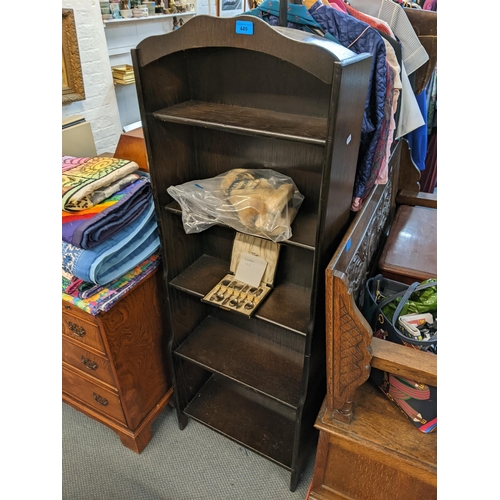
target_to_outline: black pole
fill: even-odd
[[[279,21],[280,26],[285,27],[287,26],[287,0],[280,0]]]

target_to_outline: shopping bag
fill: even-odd
[[[374,336],[412,348],[437,354],[437,280],[427,280],[421,283],[416,282],[409,286],[378,275],[366,281],[366,290],[362,312],[372,328]],[[427,433],[437,430],[437,388],[372,368],[370,378],[384,393],[392,401],[397,405],[420,431]]]

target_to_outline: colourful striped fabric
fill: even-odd
[[[90,208],[121,189],[126,186],[119,182],[119,181],[135,171],[140,170],[138,164],[132,161],[106,157],[95,157],[87,159],[79,165],[62,172],[62,210],[77,211],[84,209]],[[112,192],[107,192],[105,196],[97,200],[92,197],[93,192],[115,184],[117,188]]]
[[[72,296],[64,292],[69,281],[63,276],[62,285],[62,299],[73,304],[94,316],[102,312],[108,311],[124,294],[128,292],[149,275],[159,266],[161,260],[159,253],[155,253],[132,270],[109,284],[103,287],[95,294],[85,299]]]
[[[90,249],[109,238],[140,215],[152,199],[151,185],[148,177],[132,174],[136,177],[136,181],[91,208],[76,212],[70,212],[62,211],[62,240],[82,249]]]

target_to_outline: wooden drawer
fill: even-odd
[[[104,358],[92,353],[80,346],[63,338],[62,345],[62,360],[75,368],[116,388],[115,380],[112,371],[110,361]]]
[[[62,391],[80,400],[90,407],[126,425],[126,421],[122,409],[119,397],[114,393],[107,389],[82,377],[72,370],[63,366]]]
[[[97,324],[89,322],[81,318],[65,312],[62,312],[62,330],[63,334],[78,342],[96,349],[101,353],[106,354],[106,351]]]
[[[88,322],[98,325],[96,318],[89,313],[85,311],[73,304],[62,299],[62,309],[63,313],[68,313],[72,315],[80,318]]]

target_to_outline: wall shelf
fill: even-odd
[[[149,16],[138,18],[131,18],[111,19],[103,21],[104,25],[117,23],[130,22],[137,22],[152,21],[160,19],[171,18],[176,17],[174,16],[181,17],[187,15],[196,15],[196,11],[189,11],[191,12],[186,12],[171,14],[157,14]]]

